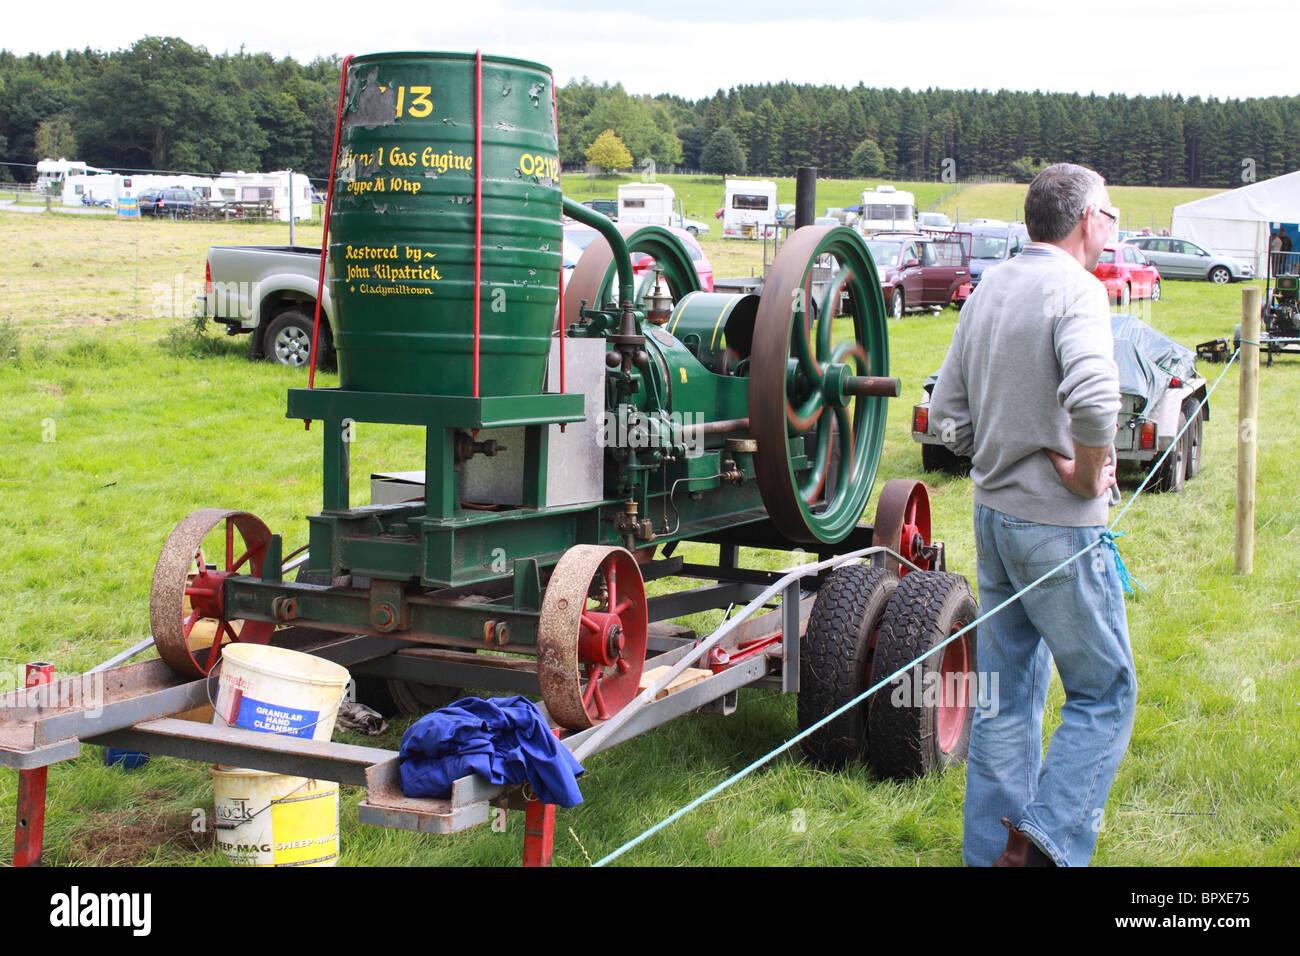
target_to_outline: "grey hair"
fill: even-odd
[[[1058,163],[1045,168],[1035,178],[1029,187],[1025,202],[1025,223],[1031,241],[1057,242],[1068,236],[1087,209],[1099,207],[1103,202],[1104,180],[1098,173],[1085,167],[1068,163]]]

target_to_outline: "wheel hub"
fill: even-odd
[[[624,670],[628,664],[621,657],[626,641],[619,615],[594,611],[587,611],[582,614],[578,650],[580,663],[606,666],[620,664]]]
[[[223,618],[223,590],[225,578],[232,576],[228,572],[204,568],[201,552],[196,559],[201,569],[186,587],[184,594],[189,597],[192,610],[204,618]]]

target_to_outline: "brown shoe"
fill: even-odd
[[[1009,820],[1005,817],[1000,820],[1009,832],[1007,844],[1004,851],[994,863],[993,867],[1054,867],[1055,863],[1023,832],[1013,826]]]

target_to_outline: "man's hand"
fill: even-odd
[[[1068,458],[1050,449],[1045,450],[1067,490],[1082,498],[1094,500],[1104,494],[1115,482],[1116,465],[1110,446],[1096,447],[1082,445],[1075,441],[1074,446],[1074,458]]]

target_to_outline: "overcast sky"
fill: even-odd
[[[630,93],[670,92],[693,100],[736,85],[783,81],[850,86],[1025,90],[1141,94],[1177,93],[1225,98],[1300,94],[1300,58],[1293,51],[1300,24],[1300,7],[1291,0],[1134,0],[1062,5],[1026,0],[909,2],[753,0],[724,4],[708,0],[654,0],[630,12],[584,0],[483,0],[369,4],[321,0],[308,4],[236,0],[209,3],[139,0],[117,6],[73,0],[46,11],[31,2],[6,18],[0,47],[17,53],[126,48],[146,34],[178,36],[215,54],[244,48],[307,62],[320,55],[407,50],[474,51],[535,60],[551,67],[561,85],[574,78],[622,84]]]

